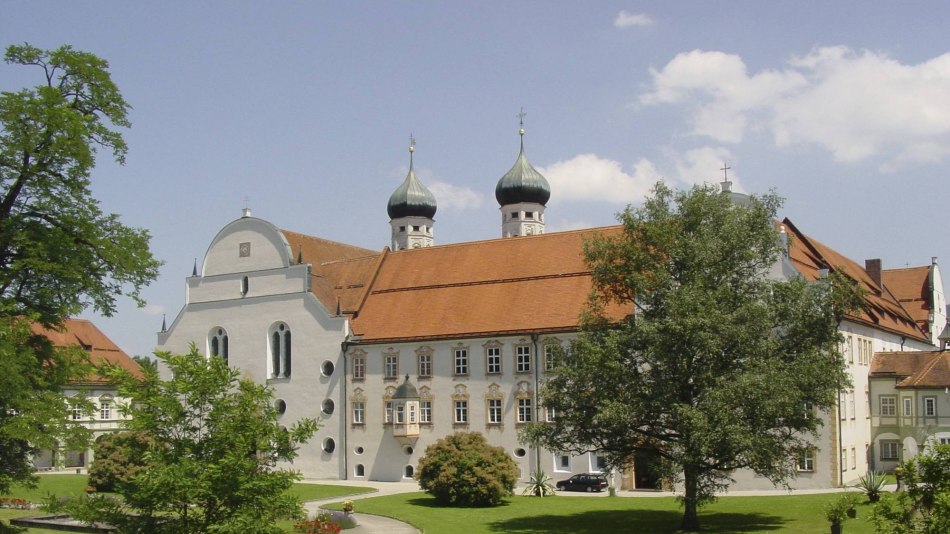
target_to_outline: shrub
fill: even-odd
[[[538,470],[533,473],[527,485],[523,490],[522,495],[528,495],[542,497],[555,495],[555,488],[551,483],[551,478],[542,470]]]
[[[342,530],[341,526],[334,522],[330,514],[325,513],[321,513],[315,519],[297,522],[294,526],[294,532],[300,534],[339,534]]]
[[[935,445],[932,449],[909,460],[901,465],[903,487],[904,491],[893,494],[887,494],[874,508],[872,519],[878,532],[886,532],[890,534],[918,533],[923,534],[944,534],[950,531],[950,445]]]
[[[492,506],[500,504],[503,498],[512,494],[519,475],[518,467],[503,448],[491,446],[479,432],[462,432],[447,436],[430,445],[419,462],[416,477],[422,489],[433,496],[441,504],[455,506]]]
[[[144,470],[146,465],[145,458],[148,451],[154,440],[144,433],[140,432],[121,432],[100,437],[94,445],[94,460],[89,469],[89,483],[96,491],[111,492],[117,490],[117,484],[128,483],[135,476]]]
[[[881,496],[883,486],[885,482],[884,474],[873,471],[869,471],[866,475],[860,477],[859,482],[853,486],[858,489],[866,495],[870,503],[875,503],[879,501]]]

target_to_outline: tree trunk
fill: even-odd
[[[681,530],[696,532],[700,530],[698,518],[698,509],[697,505],[698,491],[698,474],[695,468],[691,466],[684,466],[684,482],[685,486],[684,499],[684,514],[681,526]]]

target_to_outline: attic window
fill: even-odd
[[[406,230],[406,226],[399,226],[399,231],[401,232],[405,232]]]
[[[417,225],[413,225],[412,228],[412,230],[416,232],[420,231],[420,226]]]
[[[518,219],[519,217],[519,213],[517,212],[511,212],[511,218],[514,219]]]
[[[530,220],[534,218],[534,212],[525,212],[525,219],[526,219]]]

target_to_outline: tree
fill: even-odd
[[[146,369],[141,380],[120,368],[110,368],[106,374],[118,387],[119,395],[132,399],[130,404],[119,409],[133,416],[128,425],[131,430],[152,436],[145,454],[146,468],[115,487],[122,501],[95,496],[77,506],[74,515],[85,521],[105,521],[118,527],[121,532],[172,532],[177,533],[220,532],[282,532],[274,523],[277,518],[298,517],[302,511],[300,504],[288,491],[300,473],[278,467],[278,463],[293,461],[299,444],[309,439],[317,429],[317,421],[303,418],[287,430],[279,424],[271,390],[246,378],[219,358],[204,358],[193,344],[191,352],[185,355],[156,354],[172,373],[172,379],[162,381],[154,370]]]
[[[51,52],[25,45],[7,47],[5,61],[10,64],[39,67],[43,72],[43,83],[35,88],[0,93],[0,297],[0,311],[6,314],[35,314],[41,323],[52,326],[90,306],[108,316],[115,310],[116,297],[125,293],[140,303],[140,289],[156,278],[159,265],[148,250],[149,232],[123,225],[116,214],[104,214],[89,189],[97,148],[109,149],[117,162],[124,163],[127,147],[116,127],[129,127],[128,106],[108,73],[108,63],[94,55],[64,46]]]
[[[848,295],[850,283],[837,281],[774,280],[768,274],[781,258],[782,246],[772,220],[781,200],[770,194],[739,207],[709,186],[674,192],[660,182],[642,208],[628,208],[618,216],[623,226],[619,234],[602,234],[585,244],[585,257],[592,271],[593,292],[580,332],[542,392],[542,403],[556,412],[555,423],[532,425],[522,437],[527,442],[539,442],[551,450],[601,452],[611,467],[631,465],[639,452],[658,456],[667,473],[682,478],[684,496],[683,530],[698,530],[698,509],[728,485],[730,471],[747,468],[780,484],[795,475],[794,458],[809,448],[820,424],[819,410],[833,407],[838,388],[847,383],[836,325],[843,307],[854,299],[835,296],[839,287]]]
[[[875,506],[872,518],[877,532],[901,534],[939,534],[950,532],[950,445],[938,445],[928,451],[903,463],[901,467],[901,480],[904,491],[884,495],[881,501]]]
[[[90,306],[108,316],[115,310],[117,296],[127,294],[141,304],[140,290],[157,277],[159,264],[148,251],[149,233],[122,225],[117,215],[102,213],[88,186],[97,148],[110,150],[115,161],[123,163],[127,147],[117,127],[128,127],[128,106],[111,79],[106,61],[67,46],[49,52],[25,44],[6,48],[5,60],[8,64],[37,67],[42,71],[42,83],[36,87],[15,92],[0,92],[0,490],[13,481],[29,481],[33,471],[30,457],[39,447],[80,446],[83,430],[63,425],[71,403],[87,408],[82,402],[63,398],[60,390],[71,380],[84,376],[89,371],[84,353],[71,348],[53,347],[30,330],[33,323],[56,329],[67,318]]]
[[[503,498],[512,494],[519,475],[518,467],[503,448],[489,445],[484,436],[477,432],[459,432],[440,439],[435,443],[427,447],[425,454],[420,460],[416,477],[422,489],[433,496],[441,504],[455,506],[494,506],[500,504]]]

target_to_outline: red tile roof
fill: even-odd
[[[870,378],[883,378],[894,377],[897,382],[896,387],[909,389],[920,388],[932,389],[950,387],[950,352],[942,351],[921,351],[917,352],[893,352],[875,353],[872,359],[870,371]]]
[[[929,330],[930,315],[932,308],[930,285],[930,265],[925,266],[882,270],[882,282],[900,302],[913,318],[921,329],[925,331]]]
[[[585,309],[591,286],[590,272],[583,258],[583,242],[596,232],[615,233],[620,227],[603,228],[448,245],[387,253],[381,263],[379,271],[353,324],[353,331],[365,342],[379,343],[410,340],[476,337],[577,330],[580,312]],[[609,312],[616,317],[624,316],[624,311],[617,307]]]
[[[846,316],[850,320],[930,344],[930,339],[896,297],[887,289],[887,285],[878,285],[860,265],[827,246],[802,233],[787,217],[782,223],[786,227],[789,238],[789,258],[794,267],[808,280],[818,280],[820,268],[843,274],[855,281],[866,291],[864,307]]]
[[[311,291],[331,314],[335,314],[338,306],[343,313],[351,313],[356,309],[365,286],[374,272],[380,252],[302,234],[286,230],[281,230],[291,247],[295,263],[299,256],[303,262],[312,265]]]
[[[94,366],[111,365],[116,365],[128,371],[137,377],[142,377],[141,370],[138,364],[115,344],[90,321],[82,319],[67,319],[60,330],[52,330],[37,324],[32,326],[33,333],[45,335],[54,345],[62,347],[78,345],[88,352],[90,361]],[[104,379],[96,375],[92,375],[76,382],[91,383],[107,383]]]

